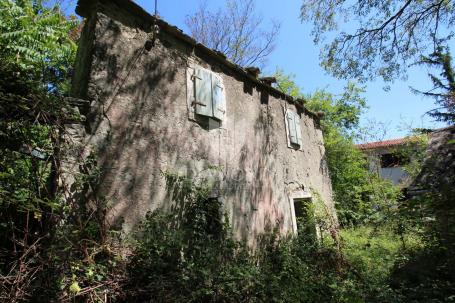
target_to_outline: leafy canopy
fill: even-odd
[[[18,1],[0,0],[0,57],[4,63],[16,64],[25,72],[35,77],[42,82],[44,87],[58,92],[68,87],[68,82],[77,47],[70,34],[75,31],[79,22],[74,18],[68,19],[61,13],[58,7],[47,8],[38,0],[24,0]]]
[[[404,1],[394,0],[358,0],[354,1],[338,0],[304,0],[301,9],[301,20],[312,22],[313,28],[312,34],[316,44],[323,44],[321,51],[322,66],[331,74],[338,78],[349,79],[355,78],[362,81],[374,79],[380,77],[386,81],[391,81],[402,75],[406,75],[409,63],[417,61],[419,56],[434,48],[439,39],[451,36],[455,18],[455,12],[453,1],[447,0],[428,0],[422,1],[408,0]],[[345,31],[340,28],[341,23],[355,29]]]

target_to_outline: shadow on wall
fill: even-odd
[[[108,216],[113,225],[123,224],[123,218],[127,219],[126,230],[131,230],[144,216],[147,211],[158,207],[170,210],[169,195],[165,192],[166,185],[161,171],[172,169],[189,174],[207,168],[211,165],[217,146],[210,143],[210,138],[220,133],[203,131],[198,124],[189,122],[186,105],[186,75],[187,57],[179,50],[157,44],[148,50],[149,43],[147,34],[134,28],[130,28],[99,14],[97,22],[95,43],[87,95],[93,106],[88,118],[87,145],[95,150],[102,173],[97,195],[104,197],[111,203]],[[284,228],[283,216],[274,200],[278,197],[273,191],[277,176],[273,169],[277,156],[276,142],[272,141],[272,117],[268,112],[268,104],[264,104],[255,124],[255,139],[242,146],[238,165],[223,173],[225,178],[221,191],[224,200],[233,201],[231,222],[235,231],[240,232],[240,238],[253,238],[264,230],[270,229],[278,224],[280,229]]]
[[[95,149],[102,173],[98,195],[107,196],[109,201],[113,203],[110,215],[117,224],[122,217],[133,219],[131,224],[135,225],[142,216],[143,204],[154,200],[156,185],[163,182],[159,174],[161,166],[161,151],[166,151],[167,158],[177,159],[183,136],[188,137],[187,133],[177,133],[172,125],[166,124],[156,127],[156,122],[164,117],[166,112],[172,112],[175,106],[172,102],[182,92],[170,90],[169,83],[174,82],[178,70],[177,65],[185,62],[162,62],[156,59],[157,55],[146,50],[147,34],[133,29],[127,28],[99,14],[95,44],[93,52],[94,58],[92,65],[88,96],[94,105],[88,118],[89,122],[87,142]]]
[[[230,198],[233,204],[228,205],[232,224],[238,238],[245,240],[256,241],[259,235],[266,231],[272,231],[275,227],[282,231],[284,227],[284,221],[283,214],[279,208],[277,201],[279,193],[275,192],[277,180],[275,169],[275,163],[277,160],[277,151],[276,147],[277,143],[273,141],[272,130],[273,132],[273,122],[272,115],[269,114],[269,106],[263,105],[254,125],[254,139],[243,144],[240,150],[240,156],[237,166],[229,172],[228,179],[226,182],[225,195]]]

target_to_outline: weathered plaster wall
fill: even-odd
[[[83,34],[73,86],[74,96],[91,100],[91,106],[85,137],[73,150],[84,157],[94,150],[103,173],[99,195],[106,197],[111,206],[108,216],[113,223],[123,220],[124,230],[131,230],[144,216],[148,210],[170,207],[169,198],[161,171],[172,170],[192,176],[204,174],[209,166],[215,165],[221,168],[220,172],[212,174],[211,178],[218,181],[217,194],[229,216],[236,236],[251,239],[269,227],[278,226],[283,233],[293,230],[292,215],[293,207],[290,198],[296,190],[309,192],[311,188],[317,191],[332,210],[331,188],[324,157],[324,149],[321,131],[314,116],[291,103],[270,94],[218,60],[199,51],[192,45],[161,30],[155,40],[152,33],[144,31],[151,27],[152,18],[139,20],[126,12],[120,14],[122,0],[102,2],[90,8],[81,1],[78,9],[89,19]],[[191,64],[196,64],[215,72],[222,77],[226,91],[227,117],[221,128],[209,128],[190,120],[187,105],[186,69]],[[290,108],[298,112],[301,118],[303,151],[288,148],[283,108]]]

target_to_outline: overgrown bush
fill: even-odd
[[[209,189],[204,181],[199,183],[174,174],[165,174],[168,186],[172,190],[175,204],[174,213],[166,215],[158,211],[149,213],[136,234],[129,269],[129,281],[127,289],[131,301],[138,302],[153,300],[159,302],[351,302],[363,302],[368,298],[374,301],[374,295],[368,292],[369,288],[343,257],[332,242],[326,240],[324,245],[307,236],[302,229],[297,237],[280,237],[276,232],[264,233],[253,250],[244,243],[233,239],[230,233],[229,225],[220,212],[220,206],[217,201],[209,198]]]
[[[423,164],[412,186],[421,191],[407,201],[403,208],[402,217],[412,224],[411,229],[420,235],[424,242],[424,248],[409,252],[403,259],[396,263],[395,270],[392,275],[393,284],[403,295],[408,301],[437,302],[455,302],[455,258],[453,252],[455,248],[455,152],[454,135],[453,128],[436,135],[438,139],[432,139],[423,159]]]
[[[60,152],[65,123],[78,121],[81,117],[61,98],[68,93],[68,85],[77,47],[72,34],[77,28],[78,22],[64,16],[58,7],[46,8],[41,1],[28,0],[20,1],[0,0],[0,97],[0,301],[13,302],[34,301],[38,302],[61,301],[73,296],[76,284],[67,283],[67,278],[76,282],[74,264],[80,262],[90,267],[103,244],[101,220],[95,214],[98,207],[84,208],[79,204],[62,200],[61,195],[65,188],[58,185],[60,170]]]

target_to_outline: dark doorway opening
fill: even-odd
[[[297,232],[300,238],[312,243],[313,243],[317,240],[316,223],[314,213],[313,202],[312,204],[311,198],[299,198],[293,200],[296,220],[297,226]]]

